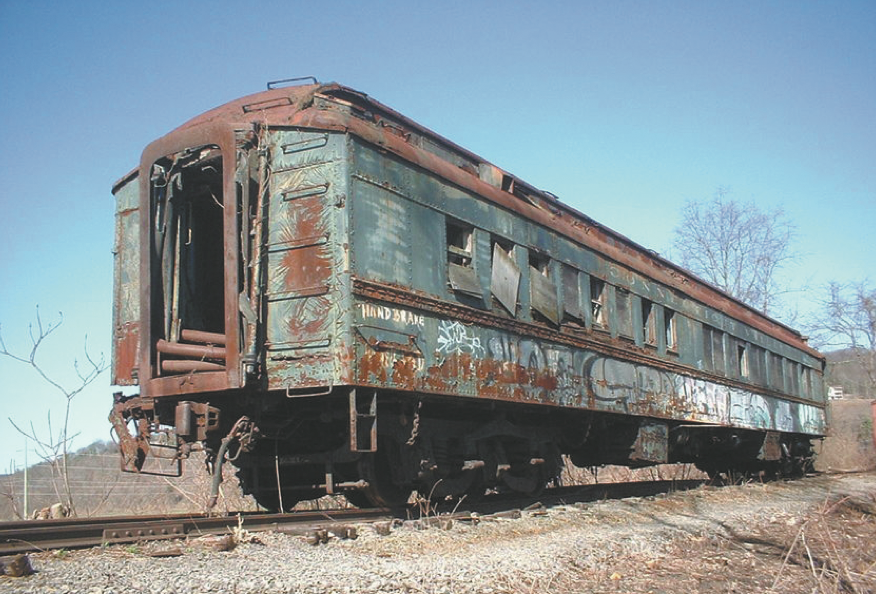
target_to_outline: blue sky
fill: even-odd
[[[38,303],[45,322],[64,312],[65,322],[41,352],[41,363],[63,382],[74,383],[73,359],[81,356],[85,334],[92,353],[110,354],[113,216],[112,183],[136,165],[144,145],[201,112],[242,95],[263,90],[267,81],[308,74],[361,90],[644,245],[666,254],[684,200],[710,198],[719,186],[730,188],[733,196],[769,209],[781,205],[798,227],[801,262],[786,272],[789,284],[876,279],[874,225],[876,221],[876,2],[372,2],[228,2],[72,3],[0,0],[0,325],[9,348],[29,350],[28,328]],[[0,473],[22,460],[25,444],[6,419],[45,430],[47,403],[58,426],[62,400],[26,368],[0,357]],[[77,447],[109,436],[108,414],[112,392],[107,374],[75,401],[73,419]]]

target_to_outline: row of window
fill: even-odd
[[[702,364],[704,369],[718,374],[745,380],[766,387],[807,398],[813,396],[813,369],[756,345],[750,344],[711,326],[703,325],[702,331],[703,353]]]
[[[676,312],[664,306],[634,295],[627,289],[613,285],[566,264],[559,264],[554,268],[550,257],[528,249],[530,301],[530,314],[533,321],[548,323],[557,326],[566,324],[608,332],[613,330],[617,335],[654,348],[661,347],[673,353],[677,346]],[[514,244],[500,237],[491,236],[491,269],[490,298],[493,310],[501,314],[517,317],[520,313],[519,293],[521,276]],[[474,267],[474,235],[472,227],[456,221],[447,220],[447,247],[448,279],[451,290],[456,293],[483,300],[482,288]],[[634,316],[634,309],[638,304],[641,308],[641,316]],[[558,273],[561,291],[558,291],[554,276]]]
[[[660,353],[678,356],[678,323],[683,316],[667,307],[563,263],[552,264],[551,257],[528,249],[530,302],[529,313],[533,321],[555,326],[572,326],[610,333]],[[788,393],[807,397],[812,394],[812,369],[707,325],[702,325],[702,346],[693,345],[687,355],[702,361],[701,368],[716,374],[753,383]],[[522,277],[514,244],[503,238],[491,235],[491,272],[490,293],[485,300],[475,268],[474,227],[449,219],[446,224],[448,276],[450,289],[479,303],[491,305],[493,311],[501,315],[517,317],[521,314],[518,296]]]

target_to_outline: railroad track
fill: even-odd
[[[238,526],[238,515],[221,517],[193,514],[184,515],[130,516],[6,522],[0,523],[0,556],[41,550],[81,548],[99,545],[228,533]],[[391,511],[386,509],[341,509],[315,512],[311,511],[282,514],[240,514],[245,529],[251,532],[288,529],[294,526],[305,527],[338,523],[368,522],[391,517]]]
[[[395,519],[415,519],[420,516],[438,513],[451,519],[466,519],[475,514],[485,516],[511,513],[537,505],[549,506],[598,500],[648,496],[699,487],[703,480],[612,483],[549,489],[536,496],[523,497],[499,494],[488,496],[477,502],[442,502],[432,505],[426,510],[419,506],[391,510],[387,508],[304,511],[282,514],[247,513],[221,517],[196,514],[129,516],[0,522],[0,556],[44,550],[81,548],[101,545],[229,533],[241,523],[247,531],[254,532],[270,530],[301,533],[308,530],[337,524],[370,523]]]

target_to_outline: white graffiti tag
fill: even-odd
[[[483,355],[484,350],[478,337],[468,335],[467,328],[459,322],[452,322],[444,320],[439,323],[439,334],[437,340],[439,345],[438,352],[446,354],[462,354]]]

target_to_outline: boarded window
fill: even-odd
[[[603,328],[607,326],[606,321],[605,294],[605,282],[594,277],[590,277],[590,293],[592,321],[594,327]]]
[[[663,330],[666,349],[670,351],[674,351],[677,350],[677,328],[676,315],[674,311],[664,307],[664,317]]]
[[[810,371],[809,367],[801,366],[800,379],[800,396],[806,398],[810,398],[812,394],[811,387],[811,380]]]
[[[562,265],[562,272],[563,300],[564,318],[574,321],[583,321],[583,313],[580,302],[579,281],[579,271],[567,265]]]
[[[448,283],[453,291],[476,297],[482,297],[482,290],[474,269],[473,244],[473,228],[460,222],[448,220],[446,224],[448,268]]]
[[[513,257],[513,246],[512,246],[494,238],[492,248],[492,259],[491,292],[500,305],[512,315],[516,315],[519,284],[521,273]]]
[[[656,310],[653,303],[650,300],[642,299],[641,304],[643,331],[642,336],[645,344],[653,346],[657,344],[656,319]]]
[[[539,315],[555,324],[559,324],[559,315],[556,284],[550,279],[550,259],[531,250],[529,254],[530,278],[530,302],[536,321]]]
[[[799,364],[795,362],[785,359],[785,376],[787,379],[788,385],[787,389],[790,394],[795,395],[799,395],[800,386],[799,381]]]
[[[703,350],[703,368],[707,370],[713,370],[712,338],[713,329],[709,326],[704,325],[702,334]]]
[[[764,363],[765,350],[761,347],[752,344],[748,349],[749,375],[752,381],[762,384],[765,382],[765,361]]]
[[[724,344],[724,332],[710,326],[704,325],[703,330],[704,364],[705,368],[723,375],[725,373]]]
[[[712,339],[713,367],[714,371],[723,375],[725,372],[725,366],[724,333],[713,328]]]
[[[770,373],[770,387],[779,390],[784,390],[783,367],[782,357],[774,353],[769,353]]]
[[[618,287],[615,291],[615,299],[618,328],[618,333],[622,336],[632,338],[633,336],[632,312],[631,305],[631,296],[628,290]]]

